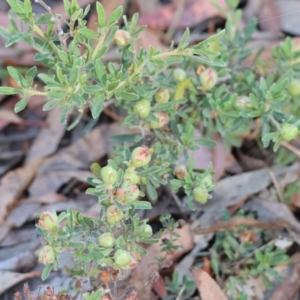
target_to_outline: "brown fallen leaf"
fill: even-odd
[[[1,203],[0,208],[0,224],[3,223],[10,209],[16,202],[21,196],[25,190],[29,185],[35,176],[40,165],[42,164],[43,160],[39,158],[24,166],[14,170],[6,174],[2,179],[0,186]]]
[[[210,0],[187,0],[186,2],[184,11],[178,24],[177,28],[185,29],[187,27],[192,27],[204,21],[213,17],[220,16],[220,14],[216,8],[212,5]],[[148,27],[165,30],[169,28],[172,23],[174,15],[177,9],[177,2],[165,6],[160,10],[154,14],[141,16],[139,24],[147,25]],[[223,0],[216,1],[220,7],[226,9],[226,2],[227,1]]]
[[[217,283],[210,276],[210,275],[201,269],[198,268],[193,270],[194,278],[199,292],[202,300],[228,300],[228,299]]]
[[[60,141],[66,129],[66,125],[60,122],[60,111],[58,108],[54,108],[54,109],[50,111],[46,120],[48,127],[42,128],[28,151],[26,159],[26,163],[30,162],[36,158],[49,156],[55,152]]]
[[[0,271],[0,279],[1,277],[0,284],[0,294],[1,294],[11,287],[20,282],[24,280],[40,276],[41,275],[41,271],[34,271],[27,273],[22,273],[24,274],[14,272],[6,271]]]
[[[151,274],[155,274],[158,270],[158,266],[155,258],[164,257],[166,252],[161,252],[161,242],[163,238],[169,238],[169,234],[166,235],[163,235],[158,243],[152,245],[147,248],[148,255],[144,256],[139,266],[133,270],[127,282],[135,286],[138,291],[138,296],[136,297],[140,300],[149,300],[151,293],[151,286],[153,282],[151,279]],[[174,261],[185,253],[191,250],[194,246],[192,235],[189,223],[181,228],[178,228],[174,231],[181,236],[173,243],[183,248],[175,250],[168,254],[164,263],[164,267],[170,267]],[[143,288],[140,290],[138,289]]]
[[[64,201],[68,200],[67,199],[67,197],[61,194],[55,193],[49,193],[47,194],[46,194],[36,198],[28,198],[24,200],[23,201],[27,203],[34,203],[49,204]]]

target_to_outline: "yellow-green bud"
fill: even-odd
[[[114,260],[117,265],[121,267],[124,267],[128,265],[131,261],[131,256],[129,252],[125,250],[119,249],[115,252],[114,256]]]
[[[130,40],[131,38],[131,37],[128,31],[122,30],[117,30],[114,37],[113,41],[117,46],[122,47],[126,46]]]
[[[242,96],[242,97],[237,98],[234,104],[234,106],[237,110],[241,111],[245,109],[246,108],[250,109],[251,108],[253,107],[251,103],[251,102],[250,98],[246,96]]]
[[[128,187],[126,187],[125,192],[124,198],[125,202],[131,202],[137,200],[139,196],[139,191],[140,193],[138,186],[136,185],[132,185]]]
[[[143,226],[141,230],[142,234],[147,237],[151,237],[153,233],[152,228],[149,224],[147,224]]]
[[[58,218],[56,213],[53,209],[52,211],[48,211],[42,212],[42,213],[39,220],[39,226],[43,229],[47,231],[54,232],[58,229]]]
[[[107,208],[106,215],[108,223],[113,224],[117,223],[118,222],[123,218],[124,214],[116,205],[112,205]]]
[[[132,166],[137,168],[142,167],[148,164],[150,164],[149,163],[151,159],[151,154],[149,148],[146,146],[142,146],[134,149],[131,155],[131,162]]]
[[[208,188],[212,186],[213,182],[212,177],[210,174],[208,174],[203,178],[202,178],[201,182],[204,186]]]
[[[204,188],[200,186],[199,186],[193,189],[193,195],[195,200],[202,204],[205,204],[207,202],[208,196],[208,191]]]
[[[187,74],[186,73],[183,69],[179,68],[176,68],[173,73],[173,76],[176,82],[178,82],[178,83],[186,79],[187,78]]]
[[[149,101],[147,100],[141,100],[137,102],[134,107],[134,112],[136,112],[139,116],[139,117],[144,119],[145,118],[149,115],[151,109],[151,105]]]
[[[156,102],[159,103],[164,103],[168,102],[170,98],[170,94],[168,90],[166,89],[159,89],[156,93],[154,97]]]
[[[109,165],[107,165],[101,169],[101,177],[105,184],[109,185],[113,185],[116,181],[118,176],[117,173],[117,171]]]
[[[295,97],[300,95],[300,80],[298,79],[293,78],[290,83],[288,87],[288,92],[289,92],[291,96]]]
[[[202,85],[202,89],[204,92],[212,89],[216,84],[218,80],[218,76],[216,71],[214,69],[210,68],[206,69],[200,73],[200,80]]]
[[[284,140],[289,141],[290,141],[296,138],[299,132],[297,126],[291,124],[285,123],[282,126],[281,131],[281,135]]]
[[[125,171],[123,178],[123,183],[126,185],[138,184],[140,181],[140,176],[138,176],[134,168],[130,167],[128,167]]]
[[[114,236],[110,233],[104,233],[100,235],[98,239],[99,245],[104,248],[112,248],[115,244],[115,240]]]
[[[164,112],[154,112],[153,115],[158,119],[155,121],[150,121],[150,128],[154,129],[158,129],[163,127],[167,125],[169,122],[169,115]]]
[[[44,246],[39,253],[39,262],[43,263],[44,264],[49,264],[54,262],[55,258],[55,254],[53,248],[51,246],[47,245],[48,246]]]

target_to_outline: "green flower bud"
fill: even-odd
[[[128,265],[131,261],[131,256],[129,252],[125,250],[119,249],[115,252],[114,256],[114,260],[117,265],[121,267],[124,267]]]
[[[113,224],[117,223],[118,222],[123,218],[124,214],[116,205],[112,205],[107,208],[106,215],[108,223]]]
[[[153,113],[157,120],[158,121],[150,121],[150,128],[154,129],[158,129],[163,127],[169,123],[169,115],[164,112],[155,112]]]
[[[281,135],[284,140],[289,141],[290,141],[296,138],[299,132],[297,126],[291,124],[285,123],[282,126],[281,131]]]
[[[237,110],[241,111],[248,108],[249,109],[253,107],[251,103],[251,102],[250,98],[246,96],[242,96],[242,97],[237,98],[234,104],[234,106]]]
[[[141,232],[143,236],[147,237],[151,237],[153,233],[152,228],[149,224],[144,225],[141,229]]]
[[[170,97],[169,91],[166,89],[159,89],[156,93],[154,97],[156,102],[159,103],[165,103],[169,101]]]
[[[137,200],[139,196],[139,191],[140,193],[138,186],[136,185],[132,185],[128,187],[125,190],[125,194],[124,198],[125,202],[131,202]]]
[[[147,100],[141,100],[137,102],[134,107],[134,112],[136,112],[139,116],[139,117],[144,119],[145,118],[149,115],[151,109],[151,105],[149,101]]]
[[[134,256],[130,254],[130,262],[124,266],[120,266],[119,264],[119,266],[122,270],[126,270],[135,269],[133,268],[137,267],[138,263]]]
[[[112,248],[115,244],[115,240],[114,236],[110,233],[104,233],[100,235],[98,239],[99,245],[104,248]]]
[[[216,84],[218,80],[218,76],[216,71],[214,69],[210,68],[206,69],[200,73],[200,80],[202,85],[202,89],[204,92],[212,89]]]
[[[126,169],[123,177],[123,181],[124,185],[128,185],[137,184],[140,182],[140,176],[138,176],[134,168],[130,167]]]
[[[187,78],[187,74],[186,73],[183,69],[179,68],[176,68],[173,73],[173,76],[176,82],[178,82],[178,83],[186,79]]]
[[[208,191],[204,188],[200,186],[199,186],[193,189],[193,195],[195,200],[202,204],[205,204],[207,202],[208,196]]]
[[[43,263],[44,264],[49,264],[54,262],[55,258],[55,254],[53,248],[51,246],[47,245],[46,247],[45,245],[39,253],[39,259],[38,257],[39,262]]]
[[[58,226],[58,218],[56,213],[53,209],[52,211],[48,211],[42,212],[42,213],[39,220],[39,226],[43,229],[47,231],[54,232],[57,230]]]
[[[113,41],[117,46],[122,47],[126,46],[130,40],[131,38],[130,33],[124,30],[117,30],[114,37]]]
[[[175,167],[174,170],[174,174],[178,179],[183,180],[185,179],[185,175],[188,173],[187,170],[186,166],[184,165],[179,165]]]
[[[209,174],[208,174],[203,178],[202,178],[201,182],[204,186],[208,188],[212,186],[213,184],[212,176]]]
[[[151,154],[148,147],[146,146],[142,146],[134,149],[131,155],[131,162],[132,166],[137,168],[142,167],[148,164],[150,164],[149,163],[151,159]]]
[[[293,78],[290,83],[288,87],[288,92],[289,92],[291,96],[295,97],[300,95],[300,80],[298,79]]]
[[[112,185],[116,182],[118,175],[117,176],[117,171],[109,165],[107,165],[101,169],[101,177],[105,184],[108,185]]]

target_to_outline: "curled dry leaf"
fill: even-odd
[[[202,300],[228,300],[228,299],[217,283],[210,276],[210,275],[201,269],[198,268],[193,270],[194,278],[199,292]]]

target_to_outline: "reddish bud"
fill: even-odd
[[[101,169],[101,177],[105,184],[109,185],[113,185],[116,181],[118,176],[117,173],[117,171],[109,165],[107,165]]]
[[[112,205],[108,207],[106,213],[107,220],[110,224],[114,224],[118,222],[122,219],[124,215],[122,211],[115,205]]]
[[[156,102],[159,103],[165,103],[169,101],[170,97],[169,91],[166,89],[159,89],[156,93],[154,97]]]
[[[53,209],[52,211],[48,211],[42,212],[42,213],[39,220],[39,225],[42,229],[53,232],[57,230],[58,226],[58,218],[56,213]]]
[[[281,135],[284,140],[289,141],[290,141],[296,138],[299,132],[297,126],[291,124],[285,123],[282,126],[281,131]]]
[[[202,89],[204,92],[212,89],[216,84],[218,80],[218,76],[216,71],[214,70],[215,69],[209,68],[205,70],[200,74],[200,80],[202,85]]]
[[[140,193],[138,186],[136,185],[132,185],[128,187],[127,187],[125,191],[126,191],[126,193],[124,197],[125,202],[131,202],[137,200],[139,196],[139,191]]]
[[[134,107],[134,112],[136,112],[139,116],[139,117],[144,119],[145,118],[149,115],[151,109],[151,105],[149,101],[147,100],[141,100],[137,102]]]
[[[134,149],[131,155],[131,162],[132,166],[137,168],[142,167],[148,164],[150,164],[149,163],[151,159],[151,154],[148,147],[146,146],[142,146]]]
[[[174,174],[178,179],[183,180],[185,179],[185,175],[188,173],[186,168],[187,167],[183,165],[180,165],[176,166],[174,170]]]
[[[98,239],[99,245],[104,248],[112,248],[115,244],[115,240],[114,236],[110,233],[104,233],[100,235]]]
[[[130,33],[124,30],[117,30],[117,32],[115,34],[113,42],[118,46],[121,47],[123,47],[127,45],[131,38]]]
[[[205,204],[207,202],[208,196],[208,191],[204,188],[200,186],[199,186],[193,189],[193,195],[195,200],[202,204]]]
[[[155,121],[150,121],[150,128],[154,129],[158,129],[163,127],[169,123],[169,115],[164,112],[157,112],[153,113],[157,120]]]
[[[120,266],[121,269],[126,270],[133,269],[138,266],[138,262],[136,258],[131,254],[130,255],[130,259],[129,263],[123,266]]]
[[[55,258],[55,254],[53,248],[50,246],[48,245],[43,247],[39,254],[39,262],[43,263],[44,264],[49,264],[54,262]]]

